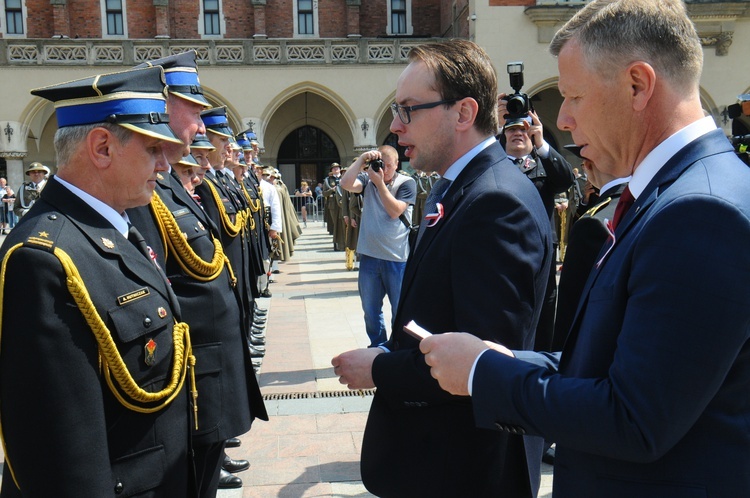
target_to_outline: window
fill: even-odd
[[[107,34],[110,35],[124,35],[123,22],[123,11],[122,0],[106,0],[106,12]]]
[[[204,28],[204,35],[221,35],[220,22],[219,0],[203,0]]]
[[[387,32],[391,35],[413,35],[413,28],[411,25],[411,0],[387,0],[388,20]]]
[[[406,0],[391,0],[391,34],[407,34],[406,15],[407,11]]]
[[[298,34],[305,35],[311,35],[315,34],[314,27],[314,21],[313,0],[297,0],[297,6]]]
[[[19,35],[24,33],[22,6],[21,0],[5,0],[6,26],[6,33]]]

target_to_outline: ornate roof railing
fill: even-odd
[[[122,40],[53,38],[49,39],[0,39],[0,65],[40,65],[44,64],[77,65],[132,65],[189,50],[196,50],[198,63],[209,65],[257,65],[405,63],[408,52],[413,46],[431,42],[434,38],[415,39],[389,38],[325,39],[306,40],[286,39],[251,40],[241,39],[215,40]]]

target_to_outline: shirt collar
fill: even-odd
[[[53,178],[102,216],[120,233],[127,238],[129,221],[125,213],[121,214],[108,205],[92,196],[74,185],[64,180],[58,176],[54,176]]]
[[[474,147],[456,161],[448,168],[442,177],[453,182],[460,174],[469,162],[482,151],[497,141],[495,137],[491,136]]]
[[[605,192],[620,184],[629,182],[631,178],[629,175],[628,177],[618,178],[615,179],[603,185],[599,191],[601,192]]]
[[[669,137],[652,150],[635,169],[629,184],[629,188],[636,200],[649,183],[669,160],[684,147],[698,138],[716,129],[716,125],[712,117],[707,116],[686,126]]]

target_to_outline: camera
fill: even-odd
[[[516,119],[526,117],[533,107],[527,94],[521,93],[521,90],[524,84],[524,79],[523,75],[524,65],[522,61],[507,63],[507,70],[509,77],[510,85],[514,91],[514,93],[503,98],[507,103],[507,108],[508,114],[504,115],[504,119]]]
[[[732,136],[730,140],[738,157],[748,164],[750,160],[750,134],[746,135],[740,136]]]
[[[383,166],[383,161],[380,159],[372,159],[368,164],[371,169],[376,172],[377,172],[381,170]]]

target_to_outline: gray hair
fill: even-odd
[[[100,127],[109,130],[121,143],[126,143],[132,138],[133,132],[125,128],[115,124],[105,123],[95,123],[86,125],[62,127],[57,130],[54,137],[54,144],[58,165],[62,166],[69,163],[74,152],[79,145],[88,135],[94,129]]]
[[[558,31],[549,46],[550,53],[557,57],[567,42],[573,40],[579,42],[588,66],[602,76],[610,75],[636,61],[643,61],[651,65],[658,75],[687,92],[698,88],[703,62],[703,54],[700,41],[682,0],[594,0],[583,8]]]

